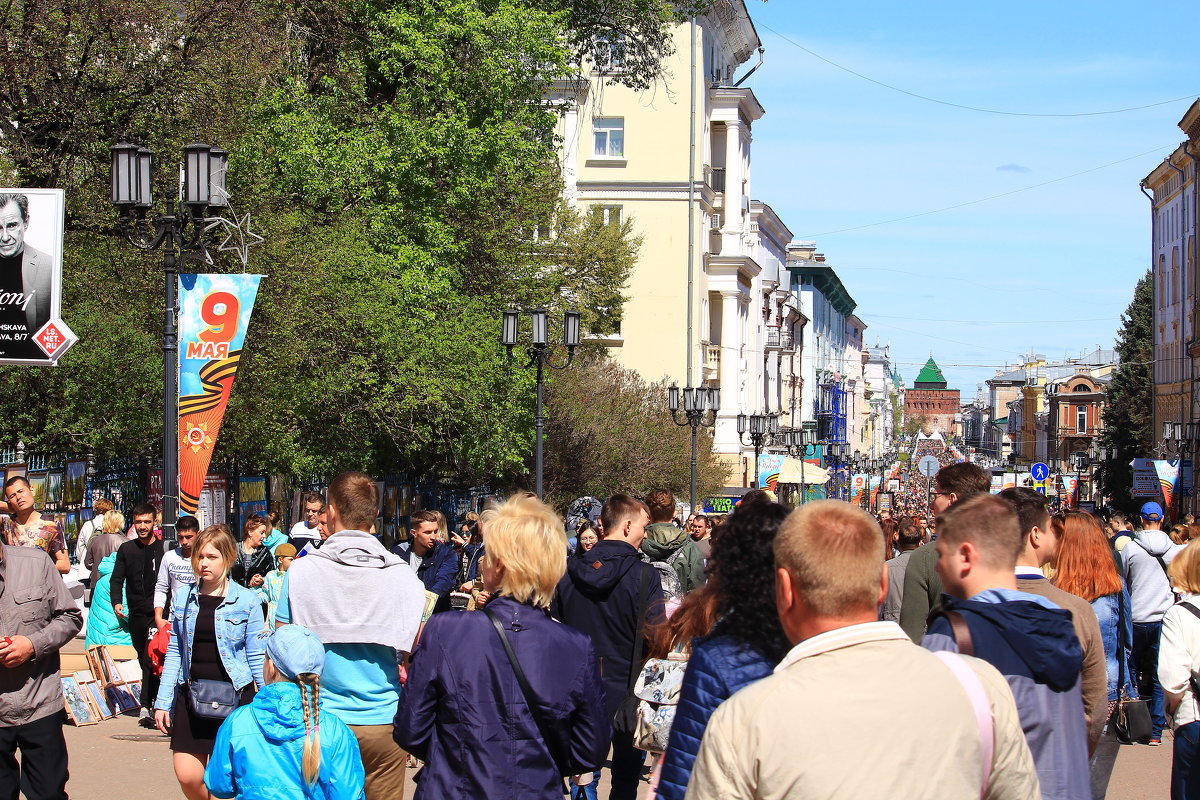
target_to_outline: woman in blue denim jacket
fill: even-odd
[[[1116,567],[1112,549],[1098,520],[1089,513],[1073,511],[1054,516],[1051,527],[1058,540],[1054,582],[1060,588],[1088,601],[1095,612],[1101,632],[1106,664],[1109,708],[1107,722],[1091,761],[1092,797],[1103,797],[1120,746],[1112,729],[1111,716],[1120,696],[1137,697],[1131,661],[1132,643],[1132,621],[1129,593]]]
[[[197,584],[179,587],[172,598],[170,622],[172,629],[155,706],[155,724],[165,734],[170,733],[175,773],[187,800],[206,800],[210,796],[202,778],[221,722],[192,714],[185,686],[190,679],[228,681],[240,694],[240,705],[248,704],[263,681],[264,646],[259,636],[265,628],[261,597],[254,591],[229,580],[229,571],[237,556],[236,544],[225,526],[209,526],[197,536],[192,549],[192,566],[198,578]]]

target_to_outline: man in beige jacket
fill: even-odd
[[[783,629],[795,646],[771,676],[740,691],[719,707],[708,724],[688,788],[687,800],[842,798],[973,800],[1026,800],[1040,796],[1037,777],[1008,685],[998,671],[984,661],[958,656],[968,668],[961,677],[942,659],[914,644],[895,623],[877,621],[878,608],[887,592],[882,531],[868,514],[839,500],[804,505],[786,520],[775,541],[777,605]],[[977,710],[990,719],[992,755],[985,769],[986,733],[977,719]]]

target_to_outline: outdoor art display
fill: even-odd
[[[75,341],[73,333],[60,318],[65,195],[62,189],[0,188],[0,364],[15,364],[53,366]]]
[[[179,342],[179,497],[181,513],[196,514],[212,454],[232,388],[261,275],[181,274],[180,281]]]
[[[86,474],[87,462],[82,460],[67,462],[62,492],[62,502],[67,505],[78,505],[83,504],[86,484]]]

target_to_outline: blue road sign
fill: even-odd
[[[1049,468],[1045,463],[1037,462],[1031,466],[1031,476],[1034,481],[1039,482],[1045,481],[1048,477],[1050,472]]]

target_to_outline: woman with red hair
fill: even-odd
[[[1058,542],[1053,582],[1060,588],[1089,602],[1096,614],[1101,632],[1106,661],[1109,708],[1109,719],[1092,759],[1093,797],[1103,797],[1119,747],[1111,728],[1111,716],[1119,696],[1136,697],[1131,660],[1132,644],[1132,621],[1129,593],[1116,567],[1112,550],[1100,524],[1094,516],[1086,512],[1069,511],[1053,516],[1051,526]]]

